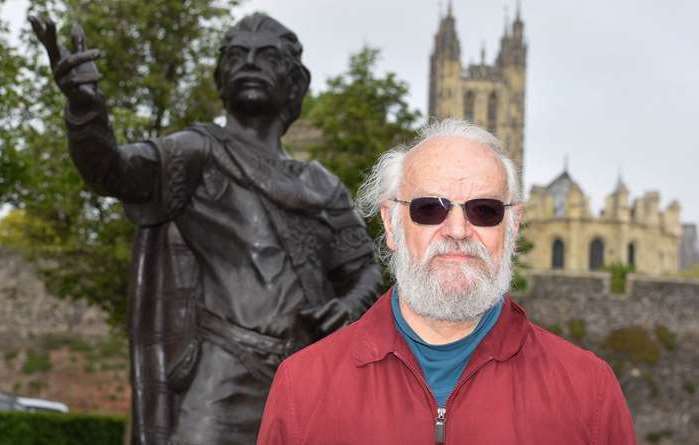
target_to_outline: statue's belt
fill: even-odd
[[[286,357],[294,351],[295,342],[291,339],[283,339],[262,334],[256,332],[236,325],[222,318],[208,309],[200,305],[197,308],[197,336],[203,340],[209,341],[229,352],[238,355],[240,347],[249,348],[258,352],[274,354]]]
[[[197,320],[196,335],[183,351],[167,372],[168,383],[171,388],[178,392],[186,390],[192,381],[201,355],[201,342],[208,342],[235,356],[250,373],[256,378],[266,382],[271,382],[277,367],[283,359],[299,349],[299,344],[292,339],[282,339],[264,335],[236,325],[224,319],[199,304],[196,313]]]

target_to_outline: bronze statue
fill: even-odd
[[[202,123],[161,138],[117,146],[109,121],[105,99],[98,88],[97,49],[86,49],[84,33],[78,25],[72,31],[73,53],[58,45],[53,21],[31,17],[32,28],[47,50],[56,81],[67,100],[65,118],[71,156],[85,181],[101,194],[117,197],[123,202],[128,217],[139,226],[134,253],[129,315],[133,394],[133,443],[205,445],[254,443],[267,392],[277,365],[289,354],[358,317],[373,302],[380,280],[380,269],[374,260],[372,244],[343,184],[318,163],[292,160],[283,150],[279,139],[299,114],[311,75],[301,61],[302,46],[293,32],[263,13],[245,17],[224,35],[214,77],[228,116],[225,127]]]

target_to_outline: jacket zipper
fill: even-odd
[[[492,361],[493,361],[493,357],[489,357],[489,359],[482,363],[471,371],[471,372],[459,381],[448,397],[444,408],[437,408],[437,416],[435,420],[435,439],[437,444],[444,444],[446,440],[446,418],[447,410],[446,408],[451,400],[461,387],[468,381],[481,369]]]
[[[444,444],[445,440],[446,414],[446,408],[439,407],[437,410],[437,416],[435,419],[435,444]]]
[[[447,410],[446,408],[453,397],[464,384],[483,367],[493,361],[494,357],[490,357],[467,375],[459,381],[448,397],[444,408],[438,407],[433,395],[419,372],[406,360],[399,354],[394,351],[393,354],[410,370],[421,385],[423,389],[433,401],[433,407],[436,408],[435,427],[435,444],[446,444],[446,418]]]
[[[414,376],[428,396],[433,402],[433,409],[437,411],[437,416],[435,420],[435,439],[437,444],[445,444],[445,433],[446,409],[438,407],[433,395],[419,372],[405,359],[398,353],[394,351],[393,354],[412,372]],[[444,411],[440,420],[440,410]],[[441,442],[439,439],[441,436]],[[439,427],[441,425],[441,430]]]

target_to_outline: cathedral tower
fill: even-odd
[[[452,14],[452,6],[450,1],[447,15],[441,19],[438,31],[434,39],[434,48],[431,56],[430,65],[429,116],[454,116],[462,106],[461,101],[461,75],[462,69],[461,62],[460,45],[455,27],[455,20]]]
[[[515,19],[511,23],[507,20],[496,59],[492,65],[487,63],[484,49],[481,50],[480,63],[470,65],[465,69],[461,68],[460,47],[455,27],[455,21],[450,3],[446,16],[441,19],[430,62],[429,116],[439,118],[456,117],[476,123],[492,132],[503,142],[520,173],[520,181],[522,180],[523,170],[526,69],[527,46],[524,35],[524,25],[518,5]]]

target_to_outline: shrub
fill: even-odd
[[[656,431],[648,433],[645,437],[648,442],[655,444],[661,442],[664,438],[668,438],[672,437],[673,433],[671,430],[667,430]]]
[[[101,416],[77,414],[31,413],[19,412],[0,412],[0,445],[122,445],[125,426],[125,418],[114,416]]]
[[[30,394],[35,395],[40,395],[41,391],[47,387],[48,385],[45,381],[41,380],[33,380],[28,383],[27,387]]]
[[[16,350],[12,350],[8,351],[4,351],[4,355],[5,360],[10,366],[14,360],[18,355],[18,351]]]
[[[586,332],[586,325],[584,320],[578,319],[572,319],[568,321],[568,330],[571,338],[578,342],[584,339]]]
[[[554,324],[547,325],[546,328],[549,331],[559,336],[563,335],[563,331],[561,327],[558,323],[552,323]]]
[[[528,283],[526,277],[518,271],[514,271],[511,282],[511,286],[512,290],[521,292],[525,292],[528,287]]]
[[[663,325],[657,325],[655,328],[655,333],[656,337],[661,344],[669,351],[674,351],[677,347],[677,334],[671,331],[670,329]]]
[[[653,365],[658,362],[660,354],[660,349],[645,329],[639,326],[629,326],[611,331],[604,341],[604,347],[608,350],[619,355],[624,359],[637,364],[645,363]]]
[[[604,268],[611,274],[611,278],[610,289],[612,293],[617,294],[623,294],[626,290],[626,282],[627,274],[634,271],[634,267],[619,263],[614,263]]]
[[[696,387],[697,385],[693,382],[692,382],[687,381],[683,383],[683,389],[689,394],[695,394],[697,388]]]
[[[126,340],[123,336],[119,336],[115,334],[111,334],[111,335],[98,344],[96,352],[100,358],[124,358],[128,357],[128,344]]]
[[[48,352],[45,351],[29,350],[23,366],[21,371],[26,374],[30,374],[49,371],[52,367],[52,366]]]
[[[42,342],[43,348],[50,351],[66,347],[75,352],[87,352],[92,349],[92,346],[84,339],[74,335],[60,334],[50,334],[42,337]]]

